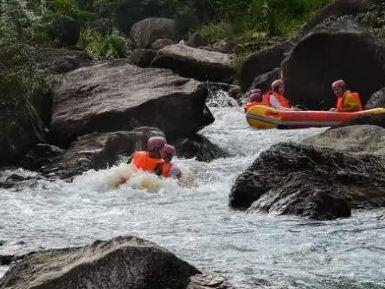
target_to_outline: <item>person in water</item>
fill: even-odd
[[[254,89],[250,91],[249,99],[250,101],[244,106],[245,112],[251,107],[257,105],[261,105],[263,101],[263,95],[262,90],[258,89]]]
[[[162,166],[164,162],[162,158],[162,151],[166,143],[166,138],[159,136],[155,137],[150,137],[147,144],[148,151],[138,151],[133,154],[131,163],[137,168],[147,172],[154,173],[158,175],[162,175]]]
[[[176,153],[176,150],[174,146],[167,144],[163,146],[162,155],[164,161],[162,165],[162,176],[167,178],[171,177],[172,178],[178,179],[180,178],[182,174],[180,169],[178,168],[171,162],[173,157]]]
[[[347,90],[346,84],[344,80],[338,80],[332,83],[332,90],[334,94],[337,98],[336,108],[329,109],[332,111],[345,112],[350,112],[359,111],[363,110],[361,101],[360,96],[358,93],[352,92],[349,90]]]
[[[279,79],[274,81],[273,80],[271,87],[272,90],[265,95],[263,97],[263,105],[269,106],[276,109],[291,109],[289,101],[285,98],[284,94],[285,90],[285,85],[283,80]]]

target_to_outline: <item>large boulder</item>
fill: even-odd
[[[262,153],[247,170],[238,177],[231,191],[230,198],[230,205],[235,208],[249,208],[253,202],[258,201],[254,209],[271,212],[271,208],[276,208],[279,213],[291,213],[323,219],[329,219],[335,217],[348,216],[348,207],[355,208],[372,208],[385,206],[385,163],[383,159],[372,155],[354,155],[335,151],[331,149],[323,148],[316,149],[312,146],[289,143],[282,143],[274,146]]]
[[[356,126],[347,126],[328,130],[318,135],[303,140],[303,143],[318,148],[331,148],[335,150],[352,154],[361,155],[369,154],[378,156],[385,157],[385,129],[377,126],[365,125],[358,125]]]
[[[249,88],[253,81],[256,77],[267,73],[280,66],[286,55],[294,45],[292,41],[288,40],[279,44],[257,51],[251,54],[241,63],[240,74],[240,82],[242,90],[245,91]]]
[[[170,39],[174,41],[179,41],[181,36],[178,30],[177,22],[175,20],[166,18],[147,18],[134,24],[131,29],[130,33],[131,37],[138,48],[149,48],[154,41],[158,39],[165,38]]]
[[[53,158],[48,158],[46,163],[40,169],[45,175],[58,177],[67,179],[80,174],[91,169],[104,169],[114,165],[120,156],[124,155],[129,156],[135,151],[147,149],[147,140],[153,136],[164,136],[163,132],[155,128],[147,127],[142,127],[129,131],[121,131],[105,133],[92,133],[78,137],[77,139],[66,152]]]
[[[186,288],[190,282],[190,277],[200,273],[197,269],[178,258],[173,254],[151,242],[135,237],[118,237],[109,241],[97,241],[92,244],[83,247],[58,249],[36,252],[25,256],[23,260],[12,267],[0,281],[0,289],[41,289],[45,288],[58,289],[89,289],[114,288],[151,289],[155,288],[162,289],[177,289]]]
[[[337,0],[318,11],[315,15],[292,39],[252,53],[241,63],[240,79],[243,92],[249,88],[254,78],[266,73],[277,67],[281,67],[281,63],[297,43],[317,26],[326,20],[331,17],[338,17],[346,15],[355,15],[367,9],[370,1],[366,0]],[[323,44],[327,47],[327,42]]]
[[[179,74],[185,77],[189,77],[204,81],[232,82],[235,78],[235,74],[236,74],[234,66],[233,59],[230,55],[191,47],[183,44],[177,44],[173,45],[170,45],[158,51],[156,58],[153,61],[152,66],[170,69]]]
[[[309,32],[315,27],[320,24],[327,19],[333,17],[340,17],[346,15],[355,15],[366,10],[368,8],[371,1],[369,0],[337,0],[318,11],[306,25],[303,26],[296,37],[303,36]]]
[[[331,83],[337,79],[343,79],[347,82],[349,89],[360,92],[364,104],[372,93],[383,87],[385,80],[385,46],[365,29],[350,20],[344,19],[336,22],[328,22],[317,27],[295,46],[290,55],[282,64],[283,74],[287,87],[287,95],[294,104],[301,104],[310,109],[327,109],[335,106],[336,100],[331,91]],[[355,49],[346,49],[352,47]]]
[[[254,202],[248,210],[248,214],[257,212],[300,216],[318,220],[329,220],[342,217],[351,217],[351,210],[350,206],[338,187],[329,184],[327,180],[320,179],[315,176],[311,176],[302,172],[298,172],[289,175],[283,179],[285,185],[281,187],[277,187],[262,195],[258,200]]]
[[[385,107],[385,88],[382,88],[371,95],[367,102],[365,106],[365,109],[370,109],[380,107]]]
[[[134,49],[131,53],[129,58],[131,64],[144,68],[150,67],[153,60],[156,56],[156,51],[152,49]]]
[[[213,116],[207,112],[205,105],[207,91],[197,81],[179,77],[168,70],[151,68],[145,69],[131,65],[124,61],[117,61],[78,69],[68,74],[62,84],[55,90],[53,113],[51,125],[55,141],[66,144],[78,136],[93,132],[104,132],[122,130],[128,130],[141,126],[154,126],[165,132],[168,137],[183,136],[193,134],[213,121]]]
[[[251,86],[252,90],[254,88],[258,88],[262,90],[263,91],[267,91],[271,89],[271,83],[275,80],[280,78],[280,74],[281,72],[280,68],[275,68],[273,70],[261,75],[257,76],[253,81]]]
[[[229,157],[231,155],[226,151],[218,146],[202,135],[197,134],[189,137],[185,138],[178,139],[173,142],[177,150],[177,156],[185,158],[193,158],[195,157],[197,161],[208,162],[216,159]]]

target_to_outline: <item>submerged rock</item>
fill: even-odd
[[[203,274],[193,266],[179,259],[175,255],[151,242],[135,237],[118,237],[108,241],[97,241],[92,244],[83,247],[47,250],[29,254],[11,268],[0,281],[0,289],[41,289],[45,288],[60,289],[99,289],[103,288],[162,289],[229,289],[233,288],[225,279],[218,276]]]
[[[375,156],[367,155],[354,155],[340,152],[330,149],[322,148],[316,149],[311,146],[289,143],[283,143],[272,146],[269,150],[262,153],[248,169],[238,177],[231,191],[230,198],[230,205],[235,208],[249,208],[253,202],[257,201],[253,206],[253,210],[266,211],[278,210],[278,213],[296,214],[314,218],[329,219],[348,215],[348,207],[355,208],[373,208],[385,206],[385,164],[383,159]]]
[[[344,79],[349,89],[359,92],[364,105],[372,93],[383,87],[385,80],[385,46],[366,29],[360,26],[356,22],[346,19],[323,24],[317,27],[303,39],[298,42],[288,57],[282,65],[283,73],[287,89],[287,95],[294,104],[301,104],[310,109],[328,109],[336,106],[336,99],[331,90],[331,83],[338,79]],[[346,47],[354,47],[354,49],[346,49]]]
[[[124,130],[129,130],[143,125],[157,127],[171,137],[187,136],[192,134],[214,121],[213,116],[206,111],[205,101],[207,96],[207,90],[197,81],[180,77],[167,70],[150,68],[144,69],[129,64],[124,61],[116,61],[78,69],[68,74],[62,84],[55,90],[53,113],[51,125],[55,141],[62,144],[72,141],[75,137],[93,132],[104,132]]]
[[[185,77],[190,77],[202,81],[227,82],[231,83],[235,78],[235,74],[236,74],[232,57],[227,54],[195,48],[182,44],[175,44],[167,46],[159,51],[156,57],[153,61],[152,66],[170,69],[179,74]]]
[[[178,30],[178,26],[175,20],[166,18],[147,18],[134,24],[131,29],[130,33],[131,37],[138,48],[149,48],[153,42],[159,39],[166,38],[175,41],[180,41],[180,34]]]

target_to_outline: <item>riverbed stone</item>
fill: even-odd
[[[326,130],[326,131],[320,134],[313,136],[302,141],[303,144],[311,145],[316,148],[330,148],[339,151],[357,155],[367,155],[367,154],[385,157],[385,129],[377,126],[365,125],[357,125],[355,126],[349,126]]]
[[[233,59],[231,55],[218,52],[209,51],[197,48],[190,47],[183,44],[173,44],[175,45],[170,45],[158,51],[157,55],[153,61],[151,66],[170,69],[182,76],[189,77],[203,81],[226,82],[232,82],[235,78],[236,73]]]
[[[358,208],[367,209],[385,206],[385,164],[382,158],[372,155],[354,155],[325,148],[316,148],[307,145],[290,143],[281,143],[273,146],[259,156],[249,168],[238,177],[230,193],[230,205],[235,208],[247,209],[256,201],[252,210],[269,212],[277,210],[277,213],[288,214],[294,214],[307,217],[323,219],[329,219],[348,216],[348,208],[354,209]]]
[[[196,268],[179,259],[173,254],[151,242],[135,237],[118,237],[108,241],[97,241],[90,245],[74,248],[57,249],[37,252],[28,255],[8,271],[0,282],[0,289],[33,289],[41,289],[46,288],[59,289],[124,288],[134,288],[151,289],[155,288],[174,289],[187,288],[191,276],[201,273]]]
[[[119,60],[78,69],[67,74],[62,84],[55,89],[51,127],[54,141],[62,145],[70,142],[78,136],[94,132],[108,132],[132,129],[141,126],[154,126],[165,132],[167,136],[174,137],[189,136],[215,120],[207,110],[205,103],[207,91],[198,81],[180,77],[169,70],[154,68],[142,68],[131,65],[125,60]]]
[[[371,109],[381,107],[385,107],[385,88],[382,88],[371,95],[365,106],[365,109]]]

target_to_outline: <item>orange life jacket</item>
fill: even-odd
[[[152,158],[149,156],[149,152],[145,151],[139,151],[134,153],[133,157],[132,162],[137,168],[147,172],[154,172],[155,169],[158,164],[163,164],[164,161],[160,158]]]
[[[260,105],[264,102],[254,101],[252,102],[250,102],[246,104],[244,108],[245,110],[246,113],[247,111],[247,110],[253,106],[258,105]]]
[[[272,97],[273,93],[278,100],[281,106],[286,108],[290,108],[290,105],[288,100],[281,94],[277,92],[269,92],[263,96],[263,99],[262,104],[268,106],[272,107],[272,105],[270,101],[271,95]]]
[[[171,162],[166,163],[165,161],[162,165],[162,176],[167,178],[170,177],[170,172],[173,165]]]
[[[340,97],[338,97],[337,102],[337,111],[359,111],[363,110],[363,109],[360,97],[358,93],[350,92],[351,91],[347,91]]]

